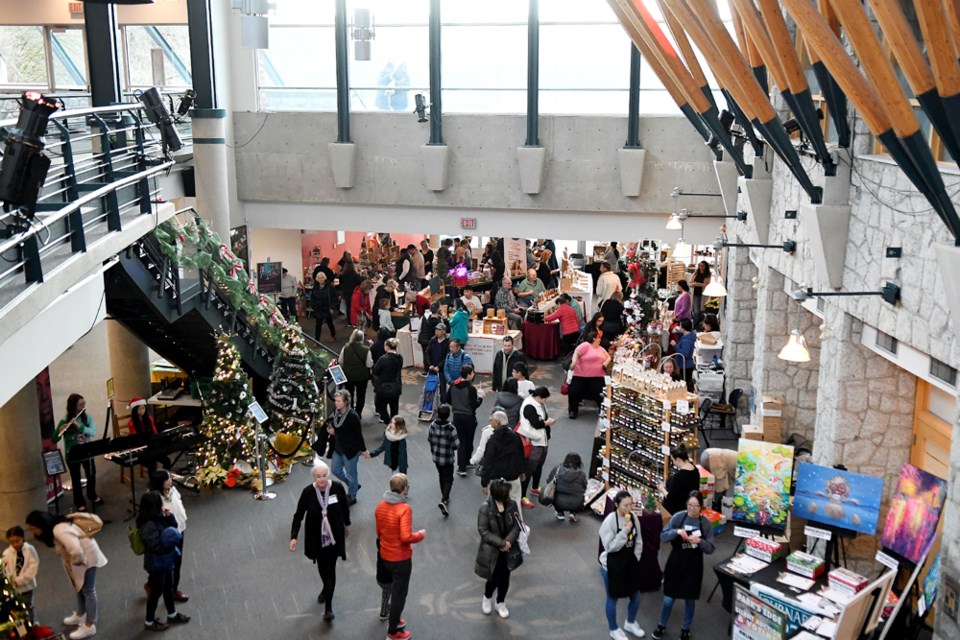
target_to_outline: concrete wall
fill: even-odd
[[[711,156],[695,132],[683,117],[646,117],[641,119],[641,140],[647,152],[641,196],[629,199],[621,194],[617,155],[625,140],[626,118],[541,116],[541,141],[548,154],[543,191],[537,196],[521,193],[516,148],[523,144],[525,125],[523,116],[495,115],[457,115],[444,118],[444,138],[451,151],[449,188],[439,193],[422,186],[420,148],[426,142],[429,131],[410,114],[353,114],[351,130],[358,149],[355,188],[340,191],[334,186],[326,146],[336,138],[336,122],[334,113],[233,113],[239,197],[245,201],[434,207],[445,209],[522,209],[556,211],[671,212],[678,204],[669,195],[675,185],[689,191],[718,193]],[[721,205],[720,198],[699,198],[680,204],[707,213],[718,213]]]

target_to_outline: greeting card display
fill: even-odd
[[[794,515],[808,520],[872,535],[876,533],[883,491],[883,479],[808,463],[800,462],[798,466],[794,504]]]
[[[890,506],[881,537],[881,544],[888,549],[897,553],[912,562],[919,563],[928,552],[933,543],[938,522],[945,501],[947,482],[910,464],[905,464],[901,471],[895,492],[890,501]]]
[[[786,528],[793,466],[793,446],[742,439],[739,442],[732,520],[761,526],[781,531]]]

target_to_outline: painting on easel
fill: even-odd
[[[920,563],[930,549],[934,541],[936,530],[946,497],[947,482],[910,464],[905,464],[901,471],[895,492],[891,498],[889,510],[880,541],[883,546],[914,563]]]

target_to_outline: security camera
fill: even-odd
[[[415,94],[415,104],[416,106],[414,112],[418,118],[418,123],[424,123],[428,122],[426,115],[427,106],[423,94]]]

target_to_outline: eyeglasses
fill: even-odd
[[[699,510],[702,508],[699,504],[688,504],[687,507],[688,509],[692,509]]]

